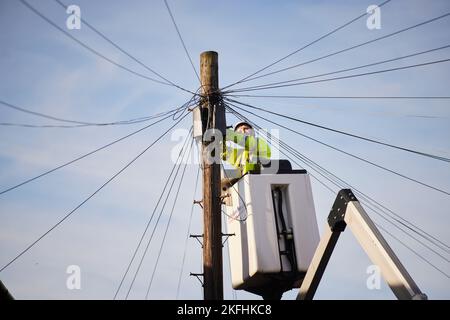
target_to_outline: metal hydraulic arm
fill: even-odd
[[[322,236],[298,293],[297,300],[312,300],[332,253],[341,233],[348,226],[373,263],[379,267],[382,275],[390,287],[397,298],[403,300],[412,299],[423,300],[428,299],[426,295],[422,293],[403,265],[390,247],[378,229],[360,204],[356,197],[350,189],[342,189],[338,194],[328,218],[328,222],[325,228],[325,232]]]

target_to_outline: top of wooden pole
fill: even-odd
[[[207,51],[200,54],[200,75],[202,87],[202,94],[207,95],[211,94],[219,88],[218,79],[218,53],[214,51]]]

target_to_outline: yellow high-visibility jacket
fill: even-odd
[[[254,171],[259,172],[261,165],[261,159],[265,160],[271,158],[271,151],[268,143],[263,139],[238,133],[231,129],[227,129],[226,134],[226,141],[234,142],[235,146],[226,146],[226,150],[223,154],[223,158],[232,165],[240,170],[241,176],[248,172]]]

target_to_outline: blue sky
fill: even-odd
[[[170,155],[176,143],[169,135],[35,247],[0,274],[0,278],[18,299],[111,299],[172,165]],[[35,111],[83,121],[105,122],[151,115],[181,105],[190,98],[188,94],[171,87],[156,84],[128,73],[95,56],[49,25],[18,1],[4,0],[0,2],[0,71],[0,99]],[[173,1],[169,3],[197,69],[200,52],[211,50],[219,52],[220,86],[234,82],[300,47],[364,12],[372,1]],[[0,196],[0,266],[4,264],[73,208],[172,124],[163,123],[37,181]],[[243,101],[313,122],[394,144],[449,157],[450,115],[448,100],[306,100],[239,98]],[[177,36],[163,2],[156,1],[70,1],[80,6],[82,17],[134,55],[175,83],[192,90],[199,86]],[[450,243],[449,197],[405,180],[282,130],[279,137],[323,166],[446,243]],[[62,129],[0,127],[0,190],[8,187],[74,158],[139,128],[134,126],[123,126]],[[436,65],[359,78],[254,92],[258,94],[303,95],[406,95],[449,96],[449,63]],[[450,44],[449,17],[433,23],[337,56],[248,83],[261,84],[322,73],[378,61]],[[271,70],[302,62],[422,22],[450,11],[450,3],[445,0],[393,0],[381,9],[381,30],[368,30],[363,19],[284,61]],[[450,190],[450,169],[445,163],[378,146],[296,123],[270,117],[276,121],[350,152],[445,190]],[[368,290],[366,269],[371,263],[350,232],[344,232],[316,295],[317,299],[393,299],[393,295],[383,282],[380,290]],[[191,163],[186,172],[185,191],[180,194],[150,299],[175,299],[175,295],[197,167]],[[386,234],[387,239],[421,289],[433,299],[450,299],[450,281]],[[110,58],[146,75],[152,75],[82,25],[81,30],[67,31]],[[201,272],[200,246],[190,239],[180,298],[199,299],[203,296],[198,281],[188,276],[188,272]],[[162,235],[160,228],[129,297],[143,299]],[[312,180],[318,223],[321,231],[335,196]],[[29,1],[63,29],[68,15],[54,0]],[[449,265],[394,229],[373,214],[374,219],[449,274]],[[450,49],[371,68],[376,70],[448,58]],[[51,122],[0,107],[0,122],[47,124]],[[75,264],[82,269],[82,290],[67,290],[66,267]],[[195,208],[192,233],[201,233],[201,211]],[[225,251],[225,298],[232,298]],[[259,297],[239,291],[238,298],[253,299]],[[178,128],[188,130],[191,124],[189,116]],[[271,129],[269,124],[254,118],[261,126]],[[287,300],[296,296],[293,291],[285,294]]]

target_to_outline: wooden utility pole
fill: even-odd
[[[202,146],[203,178],[203,211],[204,215],[203,260],[204,300],[223,300],[222,234],[221,217],[221,177],[220,162],[208,164],[205,158],[208,145],[213,142],[203,140]],[[220,131],[224,136],[226,128],[224,107],[220,102],[218,91],[219,87],[218,82],[218,52],[208,51],[202,53],[200,57],[200,73],[202,88],[202,94],[204,98],[202,102],[202,117],[203,129],[215,129]]]

